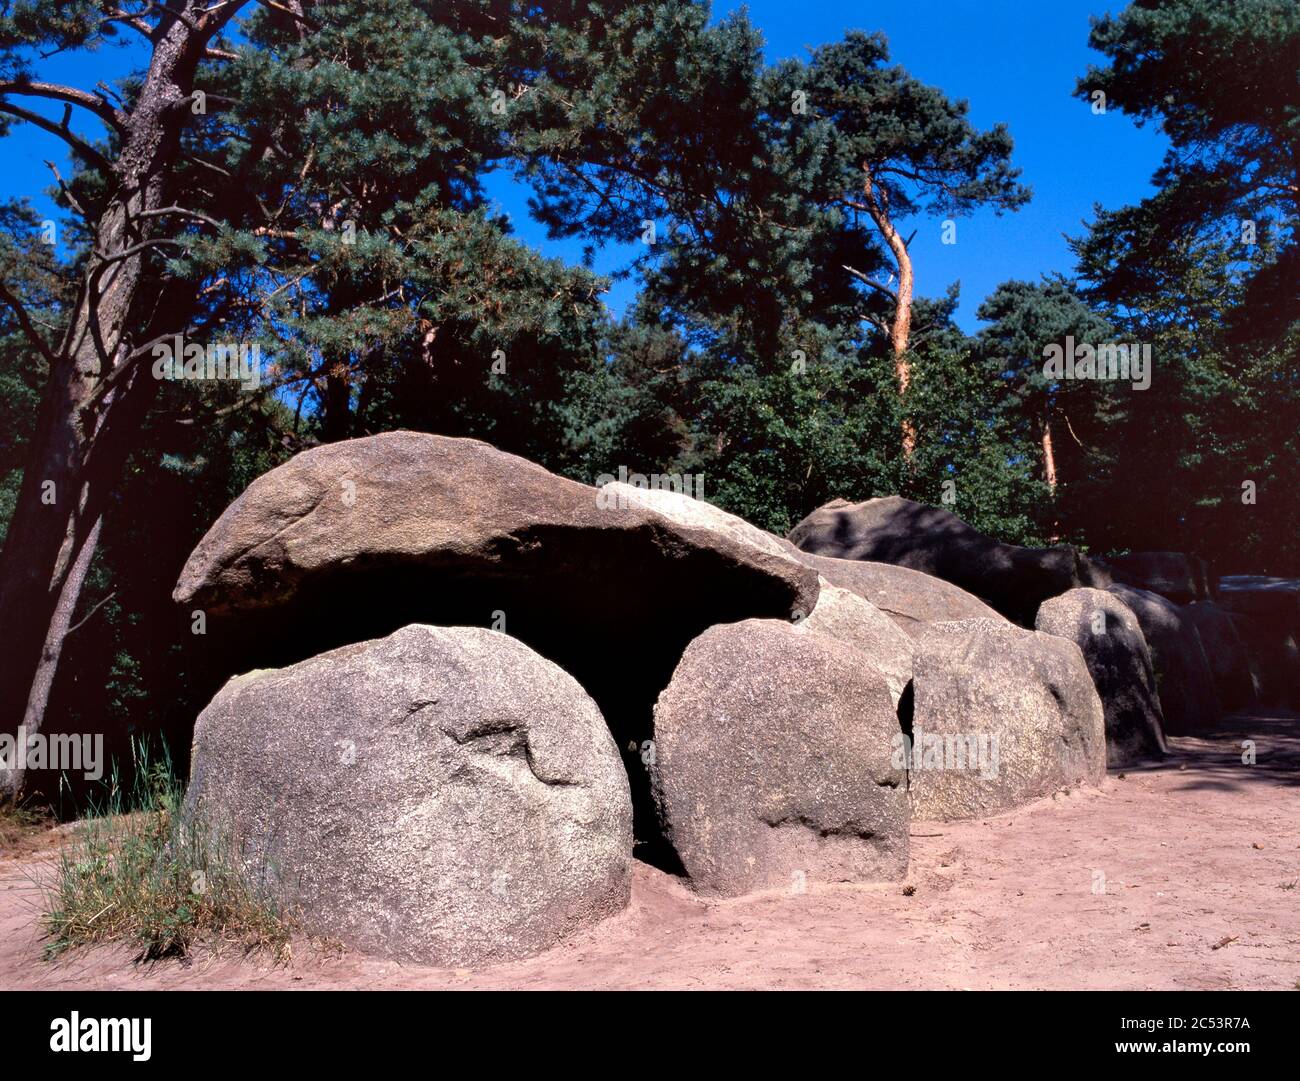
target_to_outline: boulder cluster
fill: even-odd
[[[1185,556],[1102,565],[1069,548],[1022,549],[985,538],[950,513],[895,498],[826,505],[782,539],[688,495],[613,482],[596,490],[474,440],[398,432],[313,448],[254,481],[203,538],[183,569],[174,598],[203,619],[228,680],[195,722],[187,813],[235,846],[242,869],[296,908],[308,930],[383,956],[443,965],[476,965],[533,955],[626,907],[634,854],[680,875],[700,894],[722,897],[825,883],[895,880],[907,874],[909,821],[993,814],[1077,785],[1101,783],[1106,768],[1164,754],[1166,731],[1197,731],[1228,710],[1297,690],[1297,594],[1267,579],[1209,585],[1209,574]]]

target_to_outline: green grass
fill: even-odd
[[[235,848],[223,838],[188,821],[182,813],[183,787],[174,775],[167,753],[151,761],[146,745],[133,745],[135,780],[125,789],[114,767],[103,807],[79,821],[71,841],[63,848],[51,880],[45,883],[45,911],[41,921],[48,938],[44,955],[52,959],[74,948],[109,942],[126,942],[138,951],[137,961],[189,955],[199,943],[216,950],[226,947],[268,952],[278,961],[287,961],[294,921],[242,875]]]

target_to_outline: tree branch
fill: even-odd
[[[91,112],[119,132],[123,132],[129,119],[125,113],[114,106],[107,99],[73,87],[57,84],[17,80],[0,83],[0,94],[13,94],[39,97],[81,106]]]
[[[154,247],[164,246],[185,247],[181,241],[167,238],[156,238],[143,241],[111,254],[95,251],[95,256],[101,261],[99,270],[112,263],[121,261],[132,257]]]
[[[880,292],[897,303],[898,299],[897,293],[878,283],[872,280],[862,272],[847,265],[842,265],[842,269],[846,271],[856,279]]]
[[[44,163],[53,173],[61,191],[71,207],[84,218],[88,218],[88,214],[76,199],[68,187],[55,164],[48,160]]]
[[[14,313],[24,334],[37,349],[48,364],[53,368],[56,364],[56,358],[53,352],[36,331],[24,306],[6,287],[3,283],[0,283],[0,298]]]
[[[64,634],[65,638],[90,620],[99,610],[116,596],[116,589],[107,595],[91,608],[89,612],[79,621],[68,629]]]
[[[106,159],[67,128],[67,111],[62,126],[44,117],[6,101],[0,101],[0,110],[32,124],[63,139],[74,151],[95,168],[106,175],[111,175],[111,166]],[[70,113],[71,105],[66,107]]]
[[[285,4],[280,3],[275,0],[257,0],[262,6],[285,15],[313,31],[321,30],[321,24],[309,18],[297,10]]]
[[[222,223],[211,217],[193,210],[174,205],[167,207],[138,212],[134,217],[141,218],[174,214],[189,217],[203,222],[219,230],[222,227]]]

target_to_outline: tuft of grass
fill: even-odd
[[[182,814],[183,788],[175,776],[166,749],[154,760],[146,744],[132,744],[135,768],[130,786],[123,786],[115,765],[110,777],[105,805],[84,818],[61,853],[51,880],[45,884],[45,911],[41,921],[48,938],[44,953],[50,960],[73,948],[108,942],[127,942],[137,949],[136,961],[189,955],[200,942],[214,949],[237,946],[248,952],[267,951],[278,961],[287,961],[294,920],[264,891],[254,886],[243,872],[236,846]]]

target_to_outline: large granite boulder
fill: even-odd
[[[1041,601],[1080,586],[1105,586],[1110,577],[1070,546],[1035,549],[1001,543],[978,532],[951,512],[892,495],[854,504],[839,499],[819,508],[794,527],[788,538],[800,549],[821,556],[894,564],[944,579],[977,596],[1006,617],[1031,627]]]
[[[931,623],[984,617],[997,621],[1005,618],[977,598],[941,578],[890,564],[815,555],[801,550],[785,542],[801,562],[818,572],[822,579],[858,595],[884,613],[911,638],[919,637]]]
[[[893,702],[896,708],[912,676],[911,666],[912,640],[892,620],[873,605],[854,592],[833,585],[822,579],[817,605],[809,617],[795,622],[796,631],[820,636],[846,644],[861,653],[885,679]]]
[[[258,478],[220,517],[190,556],[173,595],[188,611],[202,610],[207,623],[201,658],[214,668],[213,691],[230,674],[255,666],[288,664],[345,643],[379,637],[409,623],[485,626],[505,631],[572,673],[596,700],[613,731],[632,779],[639,837],[653,842],[655,815],[639,747],[652,737],[652,706],[688,643],[710,625],[753,617],[789,619],[813,611],[818,575],[779,550],[767,550],[705,518],[689,521],[552,474],[538,465],[474,440],[397,432],[317,447]]]
[[[256,671],[232,679],[198,718],[187,807],[218,843],[237,849],[245,872],[302,915],[305,929],[380,956],[441,965],[476,965],[532,955],[625,908],[630,893],[631,813],[627,779],[600,711],[573,678],[511,637],[484,629],[412,625],[381,640],[349,645],[284,669]]]
[[[832,584],[820,576],[817,603],[811,614],[795,613],[794,624],[801,632],[818,634],[850,645],[864,653],[876,669],[884,675],[896,707],[911,676],[911,641],[896,624],[861,594]],[[640,505],[656,511],[680,525],[711,529],[767,553],[809,565],[817,558],[805,555],[788,542],[706,502],[672,490],[636,486],[613,481],[599,489],[607,504]],[[928,583],[960,595],[960,591],[943,582],[915,575],[922,580],[916,584],[914,605],[929,592]],[[849,574],[871,575],[871,569],[859,570],[863,565],[845,561]],[[971,598],[972,604],[991,615],[995,614]],[[892,572],[898,569],[881,564],[883,571]]]
[[[1104,711],[1078,646],[1062,637],[1025,630],[1005,622],[971,620],[932,625],[917,643],[913,659],[914,705],[908,759],[908,794],[917,818],[946,820],[996,814],[1069,787],[1101,784],[1106,768]]]
[[[908,855],[908,816],[904,771],[891,763],[891,742],[900,730],[885,678],[850,646],[767,619],[713,627],[690,644],[655,709],[655,783],[666,834],[695,890],[726,897],[768,888],[799,888],[806,883],[894,879],[905,875]]]
[[[1180,606],[1158,594],[1116,583],[1109,588],[1136,616],[1150,650],[1166,735],[1196,734],[1213,728],[1219,720],[1220,710],[1214,678],[1195,623],[1186,606]]]
[[[1213,577],[1206,561],[1194,555],[1178,552],[1137,552],[1106,558],[1105,565],[1117,582],[1159,594],[1179,605],[1198,600],[1212,599],[1215,592]]]
[[[801,602],[809,611],[815,599],[815,579],[778,550],[765,551],[705,522],[677,523],[639,502],[610,506],[599,490],[551,474],[542,467],[478,441],[409,432],[394,432],[312,448],[255,480],[210,529],[186,562],[175,590],[176,601],[214,613],[272,608],[297,600],[324,580],[333,590],[346,578],[373,578],[392,570],[503,579],[583,573],[583,581],[608,565],[704,577],[693,563],[722,578],[711,593],[746,588],[786,614]]]
[[[1196,629],[1213,678],[1220,712],[1228,713],[1257,703],[1260,699],[1261,683],[1258,669],[1239,628],[1242,617],[1211,601],[1200,601],[1186,605],[1182,612]]]
[[[1259,704],[1289,708],[1300,708],[1300,649],[1293,634],[1284,633],[1260,620],[1234,613],[1233,624],[1249,656],[1250,670]]]
[[[1071,640],[1079,647],[1102,703],[1105,719],[1108,766],[1120,767],[1166,754],[1162,715],[1150,654],[1138,620],[1131,610],[1114,593],[1083,587],[1048,600],[1040,607],[1035,629]]]

